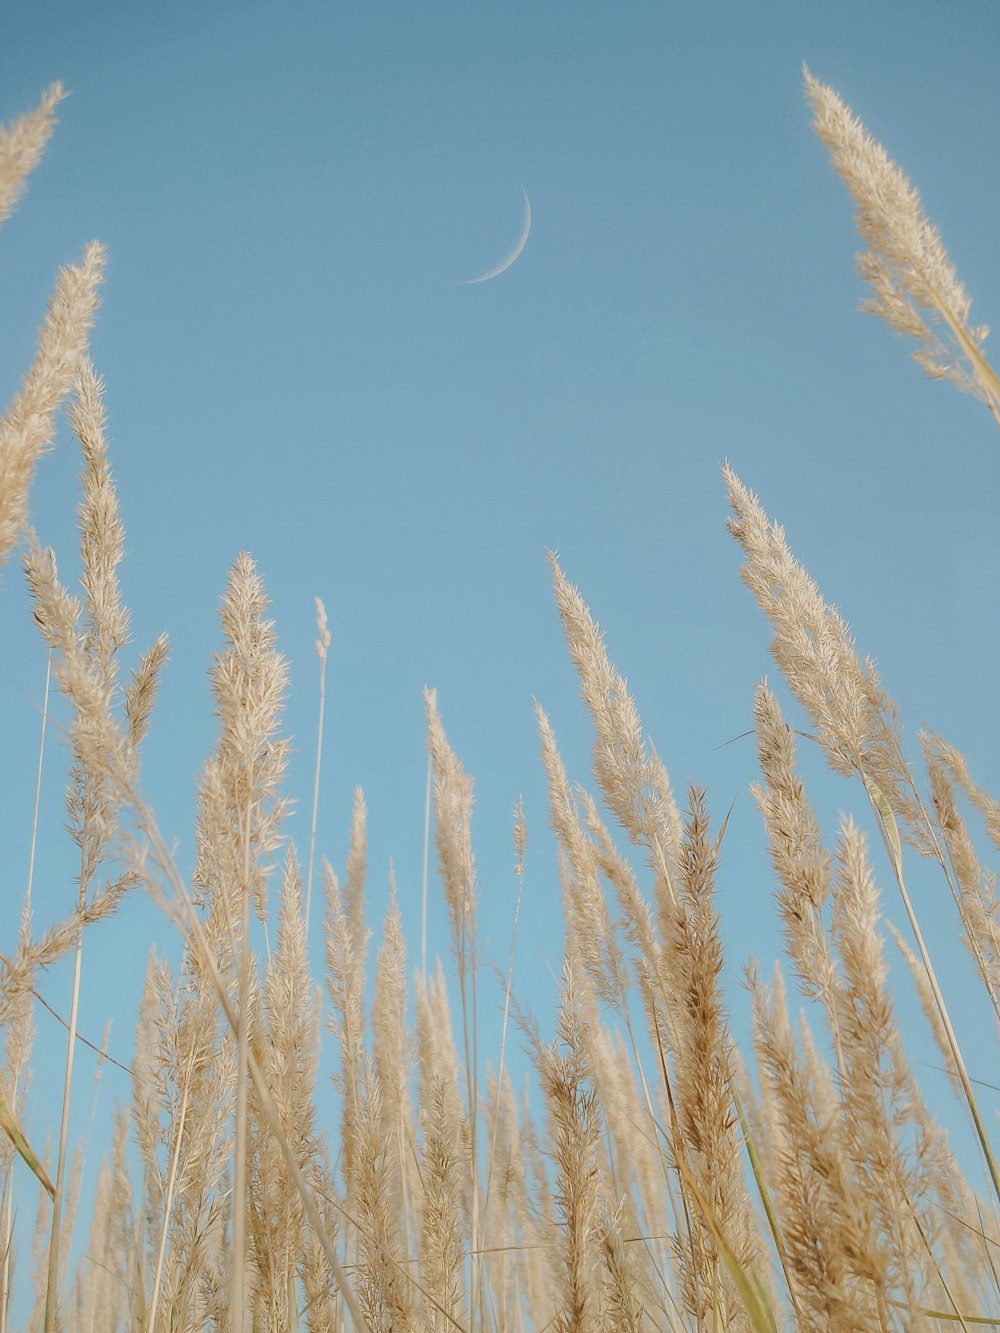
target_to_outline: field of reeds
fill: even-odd
[[[236,557],[220,609],[223,645],[210,669],[219,730],[199,788],[193,876],[183,874],[143,795],[142,757],[168,641],[154,642],[123,677],[130,622],[117,577],[125,540],[105,437],[104,389],[87,353],[104,259],[96,243],[59,274],[33,362],[0,424],[0,554],[8,580],[21,560],[56,690],[69,706],[66,824],[79,858],[72,907],[60,921],[34,921],[29,864],[23,909],[10,904],[0,979],[5,1058],[0,1091],[0,1333],[9,1327],[15,1265],[34,1263],[32,1330],[186,1330],[555,1330],[886,1330],[1000,1325],[1000,1175],[988,1125],[907,882],[922,857],[950,892],[970,974],[1000,1020],[1000,905],[979,844],[1000,845],[1000,801],[981,789],[958,749],[926,730],[911,761],[890,696],[751,489],[728,463],[723,469],[744,582],[772,626],[774,659],[800,711],[788,720],[773,689],[758,686],[753,718],[760,769],[753,793],[768,837],[786,966],[766,978],[748,969],[753,1042],[739,1051],[727,1021],[715,879],[727,822],[711,819],[704,789],[677,794],[581,594],[551,556],[555,603],[593,727],[593,792],[570,783],[547,715],[536,712],[567,925],[555,1030],[542,1031],[503,976],[500,1043],[484,1050],[471,780],[449,743],[434,692],[425,696],[434,846],[451,930],[451,967],[411,971],[395,894],[374,948],[365,911],[366,809],[359,791],[342,875],[323,860],[316,825],[329,627],[317,602],[320,711],[310,843],[299,853],[285,835],[287,744],[280,722],[288,675],[251,556]],[[970,301],[908,180],[830,88],[805,75],[816,130],[856,203],[871,310],[916,342],[921,368],[978,397],[1000,425],[1000,383],[983,356],[984,330],[969,323]],[[127,894],[151,894],[183,941],[179,969],[153,956],[138,1019],[129,1104],[118,1113],[113,1150],[85,1216],[68,1129],[88,928],[116,911]],[[30,481],[65,404],[83,459],[81,588],[70,590],[29,524]],[[905,1051],[886,961],[890,945],[904,958],[979,1157],[974,1179],[961,1171]],[[62,1103],[41,1130],[24,1131],[39,975],[60,958],[73,962]],[[10,213],[53,128],[60,87],[0,134],[0,221]],[[881,836],[873,847],[852,818],[824,830],[799,773],[802,747],[817,747]],[[320,1123],[316,1074],[323,1032],[335,1042],[337,1123]],[[512,1042],[527,1043],[535,1071],[534,1101],[516,1096],[508,1068]],[[306,932],[322,917],[324,976],[310,974]],[[38,1213],[32,1260],[17,1252],[15,1218]],[[900,899],[909,931],[895,932],[880,915],[883,894]],[[252,948],[253,926],[270,911],[277,926],[265,957]],[[524,822],[514,811],[517,875],[525,866]]]

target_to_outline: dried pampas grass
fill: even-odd
[[[691,784],[683,811],[594,616],[553,555],[554,598],[594,731],[594,793],[570,782],[547,712],[535,706],[567,932],[554,1041],[545,1040],[512,991],[513,942],[497,1018],[482,1002],[472,780],[449,741],[435,691],[425,691],[430,800],[454,969],[422,962],[410,985],[403,905],[394,880],[373,969],[368,949],[366,797],[357,791],[342,876],[322,860],[325,1000],[308,958],[330,629],[318,600],[319,713],[306,870],[285,834],[287,740],[281,723],[287,676],[259,572],[246,552],[235,561],[219,612],[223,645],[211,670],[219,737],[199,781],[192,879],[184,877],[141,793],[142,752],[168,647],[162,637],[122,676],[130,623],[117,576],[125,540],[107,451],[102,387],[86,356],[103,256],[97,245],[61,274],[33,365],[0,427],[0,560],[24,540],[24,565],[54,681],[71,708],[67,817],[81,869],[65,918],[33,931],[30,891],[0,974],[5,1053],[0,1112],[10,1146],[0,1153],[0,1333],[9,1326],[17,1207],[36,1212],[34,1329],[410,1331],[602,1330],[880,1330],[997,1324],[1000,1185],[991,1142],[906,884],[911,851],[931,860],[946,878],[977,978],[1000,1016],[996,883],[961,801],[998,844],[1000,802],[975,783],[958,749],[924,733],[925,798],[889,694],[756,496],[727,463],[723,470],[746,583],[772,625],[774,659],[832,769],[851,778],[885,845],[874,852],[852,816],[826,829],[800,777],[796,735],[773,688],[758,686],[753,711],[761,778],[754,791],[768,842],[787,963],[806,1011],[796,1022],[780,966],[769,985],[750,964],[751,1049],[739,1053],[730,1022],[718,883],[727,870],[726,821],[713,819],[707,792]],[[995,376],[982,358],[984,331],[968,325],[969,300],[907,180],[835,94],[806,73],[818,131],[857,202],[875,311],[921,341],[920,362],[998,410]],[[176,970],[152,953],[138,1016],[131,1105],[116,1118],[112,1155],[101,1169],[76,1274],[67,1266],[79,1200],[79,1160],[67,1136],[87,930],[139,887],[151,893],[177,925],[183,949]],[[80,593],[72,593],[26,523],[30,478],[65,397],[83,458]],[[891,986],[884,931],[900,946],[959,1099],[975,1125],[985,1169],[978,1185],[964,1178],[911,1068]],[[55,1149],[42,1155],[24,1133],[38,972],[68,952],[75,958],[61,1109],[37,1130]],[[9,213],[52,128],[58,85],[34,112],[0,133],[0,220]],[[506,1052],[511,1015],[527,1038],[536,1074],[533,1095],[515,1096]],[[514,826],[516,901],[542,883],[519,801]],[[333,1036],[338,1123],[323,1126],[317,1111],[323,1028]],[[902,895],[912,939],[882,920],[882,878]],[[261,959],[255,942],[276,909],[275,946]]]

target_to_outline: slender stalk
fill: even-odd
[[[424,830],[421,911],[421,975],[427,977],[427,924],[428,878],[431,802],[432,778],[432,756],[428,753],[425,795]]]
[[[884,845],[889,856],[902,900],[914,936],[929,985],[973,1122],[995,1194],[1000,1202],[1000,1173],[986,1132],[984,1123],[946,1003],[903,878],[901,846],[894,816],[887,800],[874,782],[862,772],[862,776],[871,805],[876,817]]]
[[[72,998],[67,1043],[55,1190],[53,1200],[47,1273],[44,1333],[53,1333],[58,1325],[58,1279],[60,1259],[60,1239],[64,1193],[69,1117],[82,968],[83,920],[78,926],[75,950]],[[80,902],[81,912],[85,902],[85,872],[86,854],[81,847],[81,881]]]
[[[30,918],[34,870],[36,854],[39,819],[40,798],[43,770],[44,749],[46,734],[52,674],[52,656],[50,648],[47,654],[47,661],[36,773],[36,782],[33,806],[33,814],[25,902],[25,914]]]
[[[478,1179],[478,1081],[477,1008],[475,895],[470,892],[468,913],[470,921],[468,941],[463,934],[459,959],[459,987],[462,1012],[464,1058],[466,1070],[466,1087],[470,1149],[471,1193],[471,1296],[470,1327],[474,1329],[479,1307],[482,1261],[479,1255],[479,1213],[480,1209]],[[471,997],[467,976],[471,970]],[[471,956],[471,969],[466,951],[467,945]]]
[[[499,1111],[505,1066],[505,1055],[511,999],[513,966],[523,888],[524,846],[523,802],[519,800],[515,812],[515,840],[518,858],[516,866],[517,886],[514,918],[505,987],[500,1049],[497,1077],[497,1091],[494,1110],[493,1127],[487,1165],[487,1177],[483,1209],[487,1214],[499,1126]],[[480,1248],[485,1251],[486,1232],[484,1228]]]
[[[242,928],[238,943],[237,1043],[238,1047],[233,1189],[232,1261],[232,1306],[231,1317],[234,1333],[243,1333],[245,1294],[245,1249],[247,1158],[247,1060],[249,1053],[249,1016],[248,1011],[249,987],[250,855],[250,827],[252,808],[248,799],[243,832],[244,866],[241,900]]]
[[[983,392],[987,407],[996,422],[1000,426],[1000,378],[964,329],[954,317],[944,301],[940,301],[939,309],[952,334],[971,364],[974,376]]]
[[[52,650],[47,653],[45,682],[36,769],[36,781],[33,805],[33,813],[24,906],[22,917],[22,935],[26,937],[30,929],[31,904],[39,822],[40,798],[44,761],[44,754],[52,674]],[[13,1238],[13,1170],[8,1175],[8,1180],[3,1202],[2,1220],[0,1224],[0,1243],[2,1250],[0,1257],[0,1333],[7,1333],[7,1315],[10,1296],[11,1258]],[[15,1069],[11,1090],[11,1110],[16,1116],[19,1071]]]
[[[734,1106],[739,1119],[753,1175],[782,1271],[791,1304],[798,1322],[803,1323],[803,1313],[799,1304],[780,1227],[767,1184],[764,1168],[757,1150],[734,1078],[730,1074],[730,1088]]]
[[[306,883],[305,924],[307,939],[310,920],[312,888],[314,871],[321,767],[324,731],[326,667],[330,636],[327,624],[325,609],[321,600],[316,598],[318,638],[316,642],[316,648],[320,661],[319,701],[313,795],[308,862]]]
[[[167,1189],[164,1200],[164,1211],[156,1262],[152,1292],[146,1326],[147,1333],[154,1333],[160,1294],[163,1266],[166,1251],[176,1178],[186,1119],[189,1090],[189,1082],[186,1077],[175,1137],[174,1150],[171,1156],[171,1162]],[[190,1072],[191,1056],[188,1062]]]
[[[13,1220],[13,1171],[9,1170],[3,1202],[2,1227],[0,1234],[2,1249],[0,1256],[0,1333],[7,1333],[7,1311],[10,1295],[10,1275]],[[12,1097],[16,1106],[17,1084],[15,1080],[12,1092]]]
[[[147,840],[155,864],[162,873],[172,892],[173,903],[208,974],[221,1010],[232,1032],[239,1033],[239,1018],[218,967],[202,923],[196,911],[188,888],[152,815],[132,788],[127,787],[128,796],[139,827]],[[312,1191],[304,1176],[280,1119],[253,1051],[246,1051],[246,1066],[259,1100],[262,1112],[278,1145],[297,1190],[307,1217],[329,1266],[331,1274],[360,1333],[373,1333],[368,1323],[321,1217]]]

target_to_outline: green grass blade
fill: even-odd
[[[0,1098],[0,1124],[8,1135],[17,1151],[53,1199],[55,1195],[55,1190],[44,1168],[28,1142],[13,1113],[1,1095]]]
[[[714,1240],[719,1253],[742,1300],[755,1333],[779,1333],[775,1317],[759,1277],[755,1272],[748,1272],[728,1243],[710,1203],[701,1193],[691,1173],[682,1158],[678,1156],[677,1166],[687,1188],[693,1197]]]

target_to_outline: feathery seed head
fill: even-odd
[[[847,624],[835,608],[825,603],[815,582],[789,550],[782,527],[768,519],[756,495],[745,486],[726,461],[723,472],[734,517],[726,521],[730,531],[743,548],[746,560],[739,573],[773,626],[772,652],[790,687],[817,727],[818,739],[833,770],[846,775],[855,772],[873,775],[884,791],[894,792],[912,785],[901,755],[894,705],[881,686],[872,660],[859,660]]]
[[[56,81],[47,89],[38,107],[7,126],[0,127],[0,225],[10,215],[25,185],[26,179],[37,164],[56,123],[55,108],[65,95],[62,84]]]
[[[928,376],[950,379],[958,388],[980,398],[1000,422],[1000,382],[981,352],[989,328],[969,324],[971,300],[949,259],[937,229],[926,219],[917,190],[832,88],[821,83],[804,68],[805,88],[814,112],[813,128],[830,150],[831,160],[856,203],[858,231],[869,248],[858,260],[858,270],[874,292],[863,308],[882,317],[895,331],[916,338],[921,345],[913,354]]]

